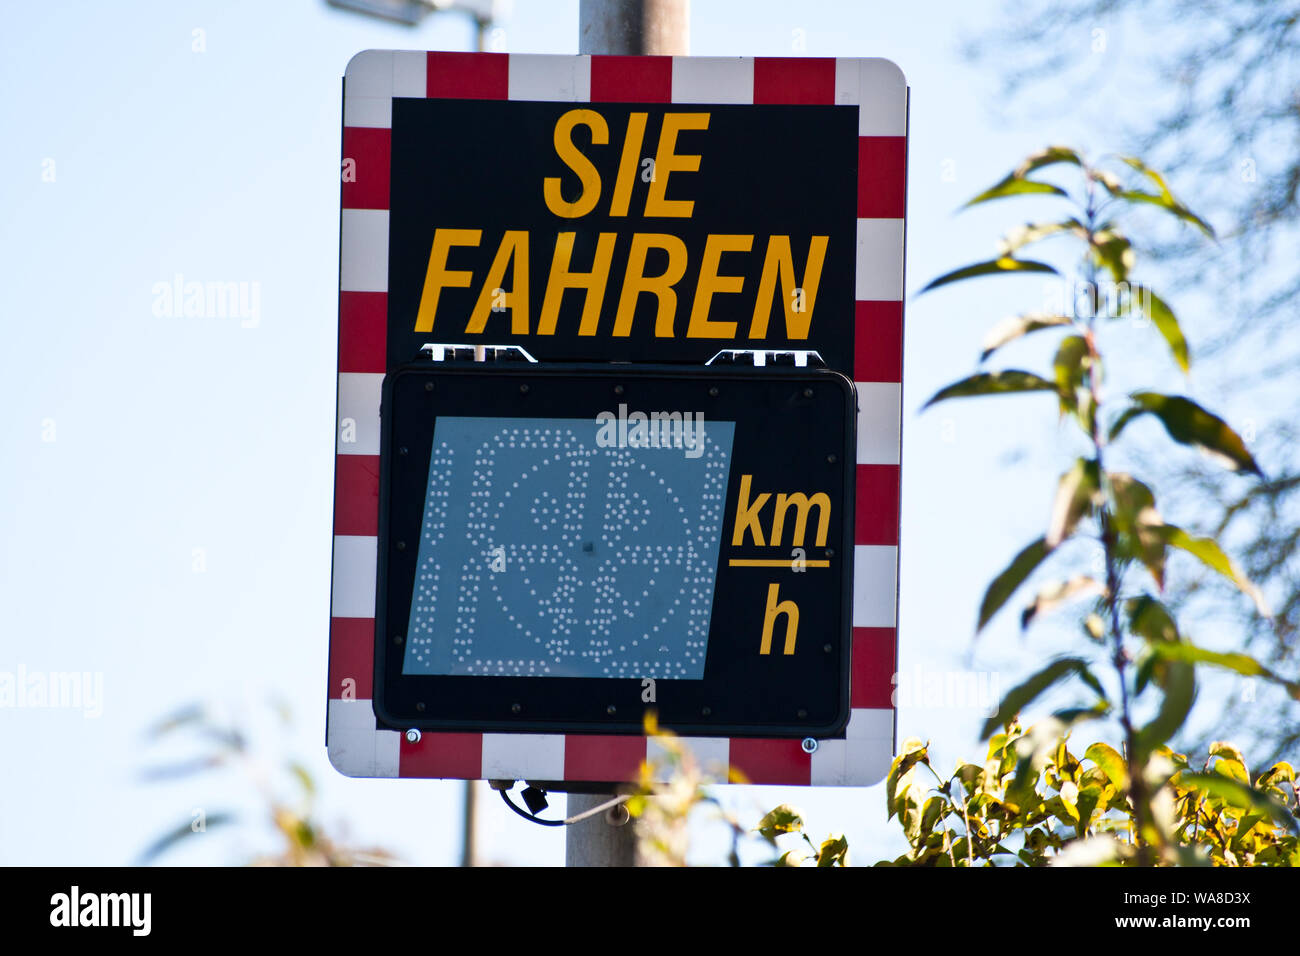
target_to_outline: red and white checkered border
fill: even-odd
[[[399,97],[594,102],[858,105],[859,113],[856,291],[854,373],[859,399],[851,717],[844,739],[823,740],[811,756],[792,739],[692,738],[687,741],[704,763],[736,767],[754,784],[868,786],[883,778],[892,758],[895,732],[892,693],[895,668],[900,472],[905,187],[908,107],[906,80],[894,63],[881,59],[564,56],[482,53],[364,51],[349,61],[345,80],[343,156],[355,162],[355,178],[342,186],[338,408],[327,746],[332,765],[347,776],[574,781],[630,780],[658,745],[642,736],[426,733],[413,745],[398,731],[378,729],[371,708],[378,511],[380,385],[385,372],[389,194],[392,99]]]

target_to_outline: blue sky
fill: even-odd
[[[267,753],[292,752],[316,775],[322,820],[416,863],[453,863],[458,850],[459,783],[344,780],[327,765],[323,743],[326,629],[329,599],[339,184],[340,77],[350,56],[363,48],[469,49],[472,31],[460,17],[439,14],[414,31],[328,9],[321,0],[24,4],[8,14],[0,46],[0,188],[4,347],[0,352],[6,463],[0,471],[0,670],[102,672],[102,716],[66,710],[0,709],[0,752],[8,782],[0,791],[0,863],[128,863],[154,837],[203,810],[254,804],[236,774],[143,786],[144,730],[161,715],[193,700],[209,701],[246,720]],[[1054,476],[1071,444],[1044,402],[1011,399],[991,416],[977,405],[916,413],[934,389],[972,370],[984,329],[1006,313],[1040,304],[1042,285],[993,283],[907,300],[900,667],[996,671],[1002,690],[1054,647],[1052,635],[1027,647],[1004,620],[968,663],[975,610],[989,577],[1046,522]],[[912,89],[906,289],[992,252],[995,239],[1024,213],[996,207],[955,217],[954,209],[1037,147],[1059,141],[1089,144],[1078,116],[1065,111],[1017,128],[996,124],[991,109],[997,77],[960,59],[957,43],[993,15],[989,0],[922,8],[900,4],[695,0],[690,52],[702,55],[788,55],[800,35],[810,56],[885,56],[903,67]],[[803,807],[815,831],[845,830],[859,864],[897,851],[896,825],[884,822],[882,787],[865,790],[732,789],[725,796],[755,822],[763,809],[787,799]],[[155,285],[185,279],[258,284],[257,321],[156,315]],[[494,42],[509,52],[576,53],[577,2],[515,1]],[[484,793],[483,856],[511,863],[561,864],[563,835],[517,820]],[[943,764],[978,755],[976,709],[902,708],[899,735],[933,738]],[[266,842],[257,827],[235,833],[209,832],[175,855],[176,862],[235,863]],[[267,718],[266,700],[284,700],[295,717],[287,738]],[[1015,364],[1042,363],[1045,353],[1026,344]],[[1061,42],[1093,57],[1088,33]]]

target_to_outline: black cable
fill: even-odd
[[[507,790],[501,788],[500,793],[504,802],[517,814],[527,820],[539,825],[554,827],[571,825],[626,802],[630,796],[620,796],[574,816],[559,820],[545,820],[538,818],[516,804],[511,799]]]

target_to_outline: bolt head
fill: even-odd
[[[421,740],[422,735],[420,730],[416,728],[406,730],[405,737],[408,743],[415,744]]]
[[[805,753],[812,754],[816,752],[819,746],[818,741],[810,737],[805,737],[801,743],[802,748]]]

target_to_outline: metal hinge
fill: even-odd
[[[766,350],[730,349],[720,351],[705,363],[709,366],[718,365],[730,365],[764,367],[825,367],[825,363],[819,352],[811,350]]]
[[[433,343],[426,343],[420,347],[421,357],[436,362],[524,362],[536,364],[537,360],[522,347],[511,345],[480,345]]]

